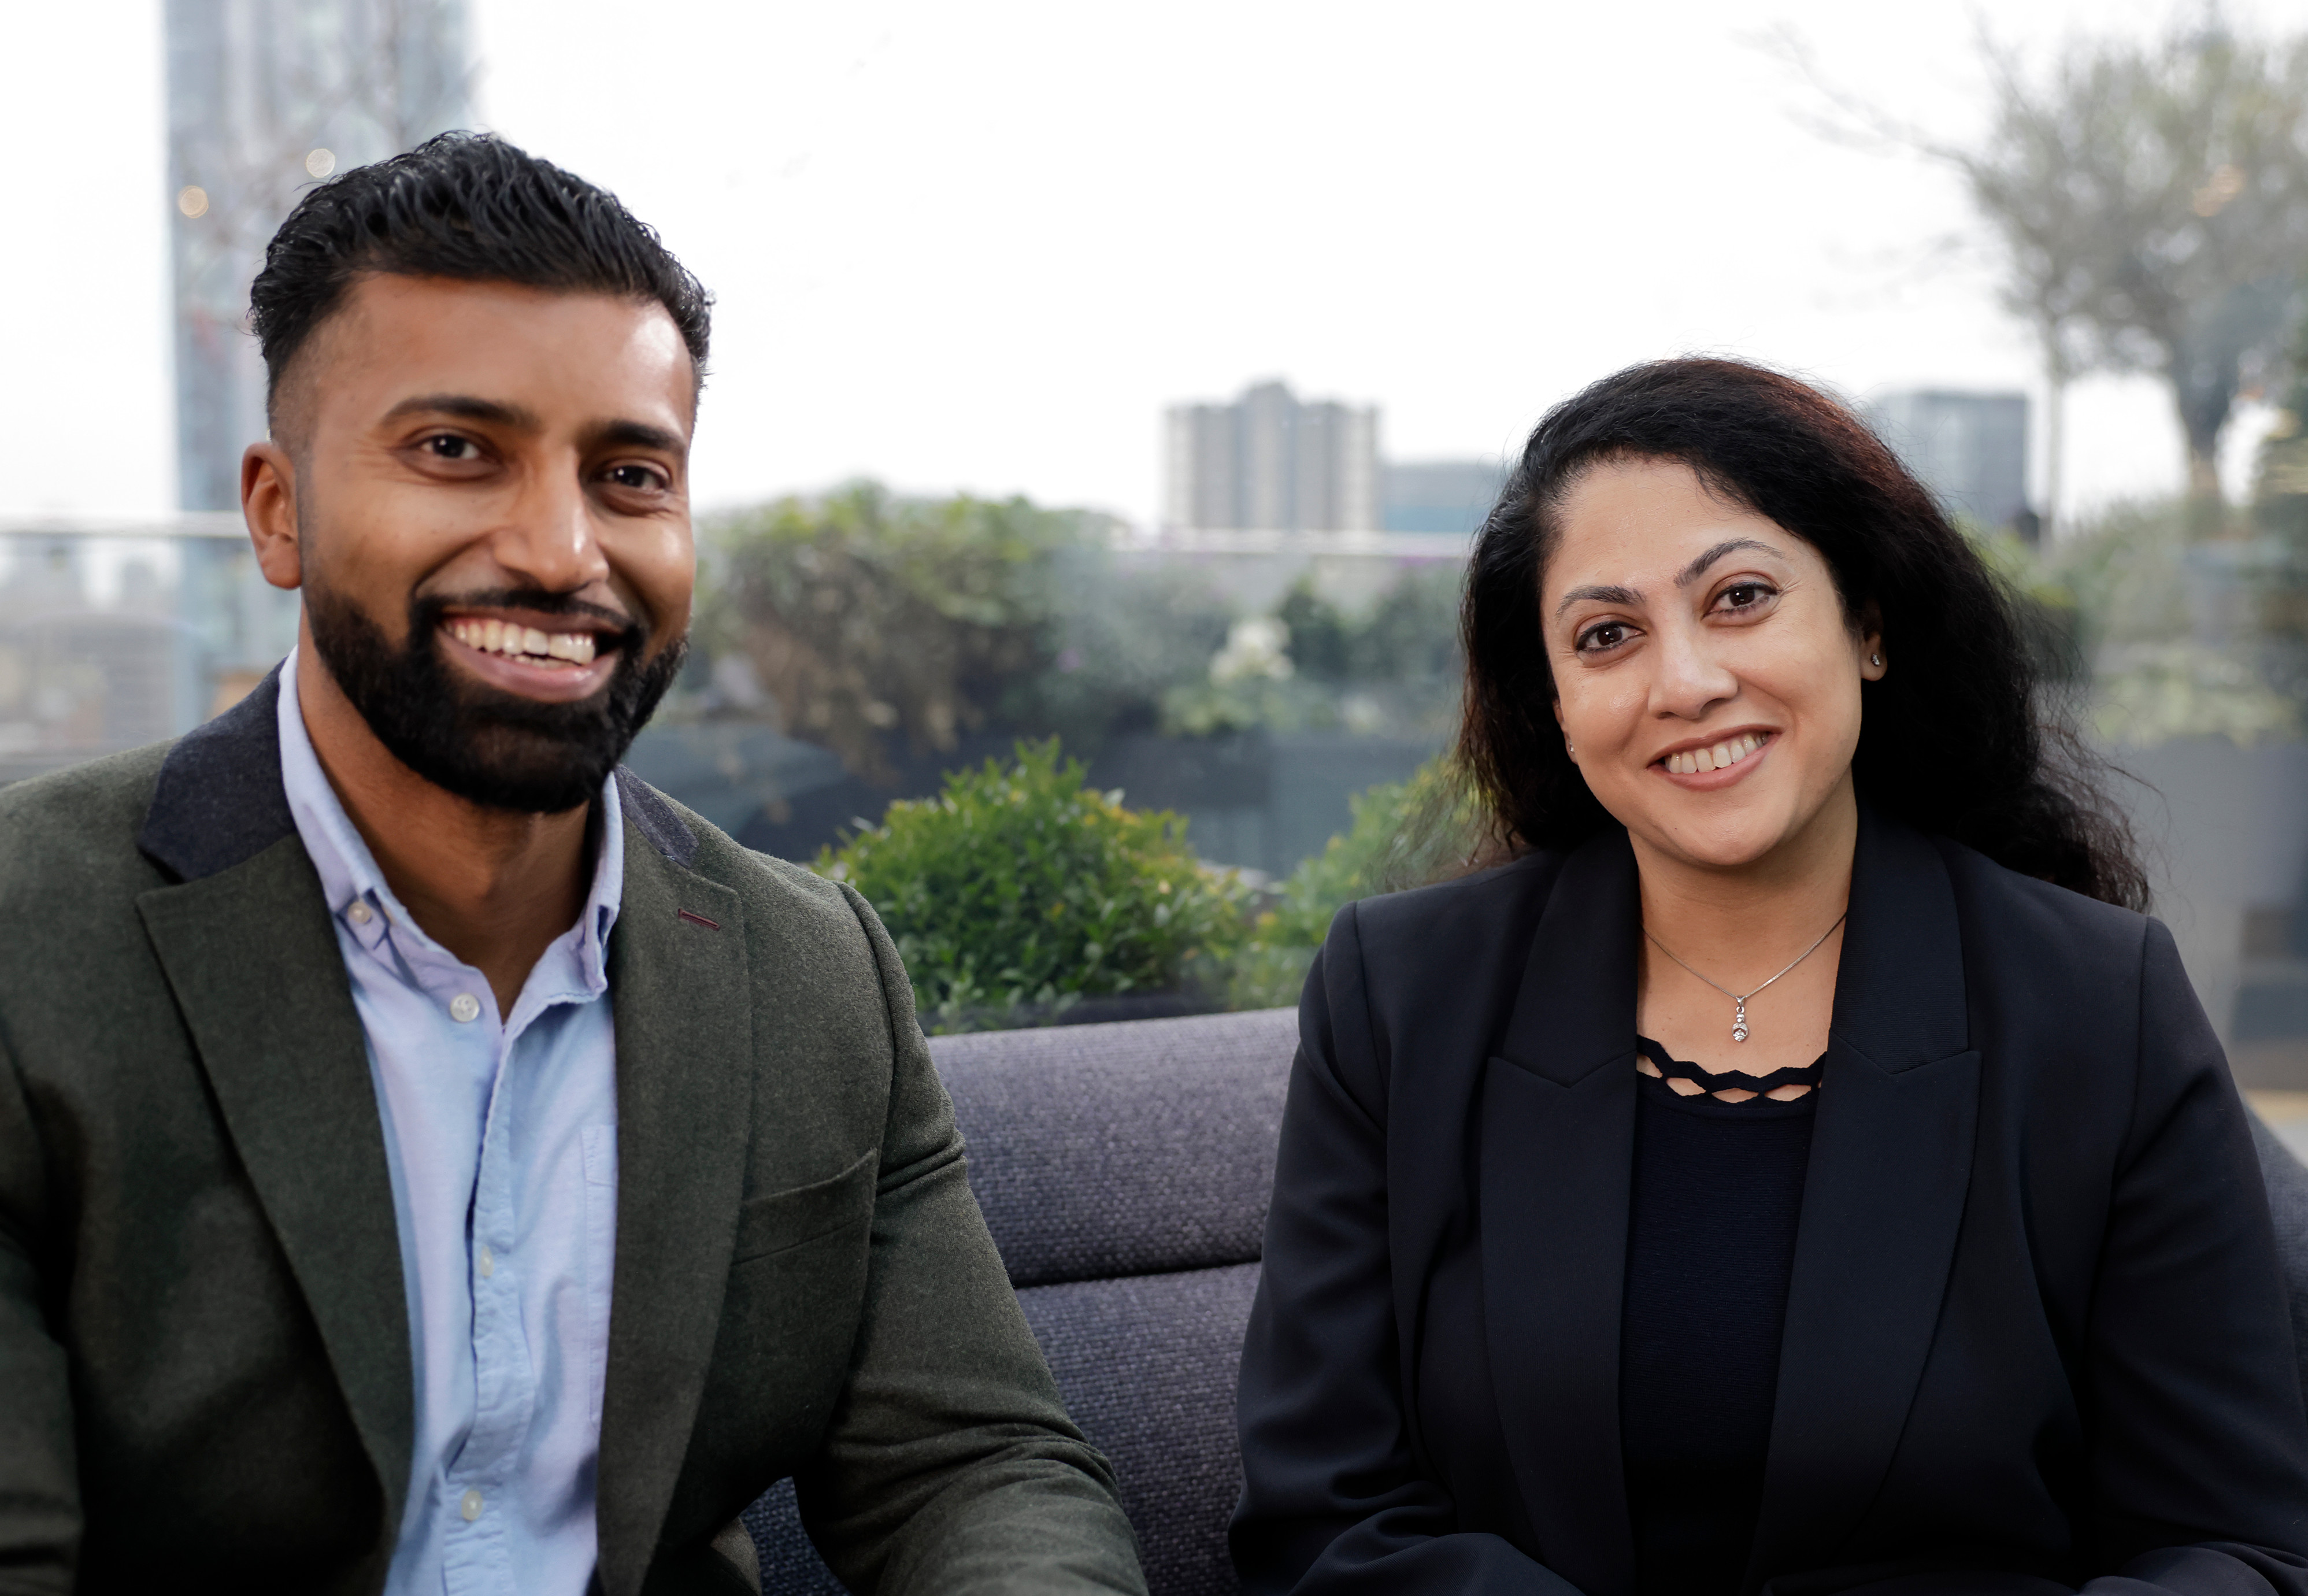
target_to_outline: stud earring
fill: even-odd
[[[1880,653],[1873,653],[1870,658],[1872,665],[1880,669],[1883,663],[1882,659]]]

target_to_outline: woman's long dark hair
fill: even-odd
[[[1879,625],[1893,666],[1882,680],[1863,684],[1863,726],[1854,762],[1856,783],[1870,805],[1921,830],[1957,839],[2011,868],[2112,903],[2144,908],[2148,887],[2127,826],[2101,788],[2106,766],[2038,701],[2037,673],[2010,600],[1976,550],[1885,444],[1843,406],[1804,383],[1759,367],[1719,358],[1681,358],[1634,367],[1599,381],[1551,411],[1536,428],[1477,539],[1461,610],[1468,682],[1458,755],[1486,813],[1494,851],[1571,847],[1612,822],[1568,755],[1553,712],[1554,694],[1540,610],[1540,580],[1561,533],[1557,514],[1567,490],[1583,470],[1609,460],[1679,461],[1720,492],[1813,544],[1829,565],[1846,615]]]

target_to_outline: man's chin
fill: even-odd
[[[593,800],[681,669],[686,652],[683,642],[633,659],[624,649],[607,650],[598,681],[555,677],[564,697],[547,697],[520,690],[546,668],[524,668],[524,676],[505,677],[480,651],[441,635],[429,615],[415,614],[405,643],[396,646],[366,617],[349,607],[320,602],[307,593],[307,619],[321,660],[384,748],[415,774],[460,798],[483,807],[524,814],[563,814]]]

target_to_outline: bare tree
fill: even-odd
[[[2070,42],[2041,70],[1983,31],[1979,47],[1991,94],[1989,127],[1976,143],[1951,142],[1896,120],[1847,94],[1824,89],[1844,116],[1838,131],[1899,143],[1960,174],[2001,258],[2002,302],[2036,332],[2050,387],[2054,509],[2064,386],[2091,371],[2154,373],[2167,387],[2185,438],[2188,487],[2200,530],[2223,524],[2218,446],[2240,395],[2273,379],[2308,259],[2308,34],[2275,41],[2241,35],[2213,8],[2152,41],[2088,38]],[[1823,82],[1798,45],[1787,47],[1817,85]]]

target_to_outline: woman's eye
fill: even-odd
[[[1775,591],[1762,582],[1741,582],[1726,589],[1719,596],[1718,604],[1723,608],[1734,610],[1752,608],[1763,603]]]
[[[1602,651],[1616,647],[1625,640],[1628,629],[1622,623],[1607,622],[1592,627],[1579,636],[1576,645],[1580,651]]]

